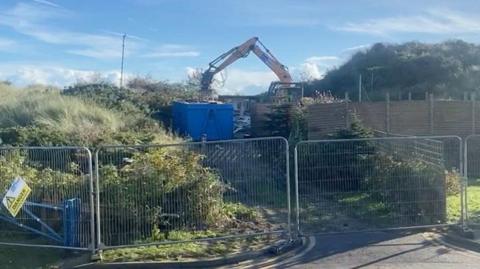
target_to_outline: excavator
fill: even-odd
[[[206,71],[202,73],[201,80],[201,94],[208,99],[212,99],[214,95],[214,91],[211,86],[214,75],[225,69],[225,68],[239,59],[247,57],[252,52],[275,73],[279,80],[272,82],[268,90],[267,95],[270,102],[279,103],[295,102],[299,100],[303,97],[303,83],[294,82],[289,72],[287,67],[280,63],[276,58],[257,37],[253,37],[248,40],[239,46],[235,47],[224,53],[211,62],[209,63],[209,67]]]

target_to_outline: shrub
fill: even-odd
[[[223,210],[226,215],[230,218],[239,220],[248,221],[254,221],[258,219],[258,214],[255,210],[244,205],[240,203],[225,203],[223,206]]]
[[[459,173],[455,170],[451,171],[445,171],[445,179],[446,185],[447,195],[455,195],[460,193],[461,189],[461,178]]]
[[[47,198],[48,193],[53,194],[52,190],[59,190],[63,188],[67,189],[72,186],[86,180],[86,177],[82,177],[82,172],[75,163],[70,163],[63,168],[63,171],[57,170],[52,167],[42,164],[41,160],[34,161],[28,155],[27,151],[12,150],[7,153],[3,153],[0,157],[0,189],[4,190],[8,189],[13,180],[18,176],[23,177],[28,185],[32,188],[32,196],[42,200]],[[55,196],[60,196],[63,194],[59,191]],[[64,200],[54,199],[57,201],[62,201]]]
[[[8,152],[2,151],[0,158],[0,190],[7,190],[15,178],[19,176],[23,178],[32,191],[28,198],[29,201],[53,206],[62,206],[65,200],[74,199],[80,199],[80,216],[81,220],[78,224],[81,228],[88,227],[89,209],[89,177],[85,175],[77,164],[64,161],[64,165],[59,163],[46,160],[46,156],[45,152],[38,154],[31,152],[15,150],[8,150]],[[62,212],[55,210],[48,210],[38,207],[29,207],[30,211],[37,215],[48,225],[57,231],[62,232]],[[41,230],[44,229],[39,222],[35,221],[21,210],[17,218],[18,222],[24,225]],[[20,235],[6,222],[0,222],[0,229],[4,231],[13,231],[13,234]],[[78,246],[88,244],[87,238],[77,235],[77,240]],[[2,205],[2,214],[8,215]],[[61,167],[53,167],[58,164]],[[21,228],[20,231],[26,231]]]
[[[366,176],[372,169],[376,162],[370,157],[376,155],[376,150],[373,143],[368,141],[341,141],[343,142],[321,143],[315,143],[309,144],[299,152],[302,162],[301,167],[308,167],[308,176],[313,180],[317,181],[319,187],[329,191],[339,191],[339,192],[359,190]],[[348,139],[367,138],[372,136],[370,130],[362,126],[360,122],[354,120],[351,125],[351,129],[339,130],[328,137],[332,139]]]
[[[223,196],[224,188],[218,175],[213,171],[201,166],[201,156],[192,152],[165,148],[158,148],[147,152],[137,153],[131,156],[132,163],[121,167],[121,163],[105,165],[100,168],[101,184],[101,203],[106,210],[102,213],[103,219],[114,222],[107,225],[113,228],[108,232],[115,234],[115,230],[120,231],[125,228],[130,229],[133,234],[144,235],[141,231],[147,226],[146,230],[155,232],[157,226],[160,231],[175,229],[190,229],[194,230],[225,226],[228,219],[223,212]],[[135,223],[134,227],[122,227],[126,219]],[[108,197],[122,197],[121,203],[113,203]]]
[[[397,218],[394,220],[412,224],[433,224],[444,221],[446,216],[446,210],[445,175],[442,169],[437,167],[414,159],[410,160],[404,160],[396,159],[391,156],[379,153],[374,158],[375,166],[371,173],[365,179],[366,183],[365,188],[371,195],[374,200],[386,203],[390,211]]]

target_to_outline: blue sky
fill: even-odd
[[[476,43],[480,41],[480,4],[475,1],[392,1],[365,0],[361,1],[269,0],[201,0],[102,0],[26,0],[22,1],[2,0],[0,6],[0,79],[8,79],[19,85],[38,83],[64,86],[80,80],[87,80],[99,74],[114,82],[118,82],[121,50],[121,33],[127,33],[127,53],[125,65],[127,76],[148,75],[155,79],[181,81],[186,79],[188,73],[197,68],[206,68],[209,62],[222,53],[253,36],[258,36],[283,64],[287,65],[295,78],[318,78],[327,70],[344,62],[355,52],[377,42],[398,43],[408,41],[436,42],[457,38]],[[220,93],[253,93],[263,91],[275,77],[256,57],[252,55],[230,66],[224,75],[226,82]]]

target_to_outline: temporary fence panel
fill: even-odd
[[[0,211],[0,244],[49,247],[72,249],[87,249],[94,250],[94,216],[93,193],[92,158],[90,151],[86,148],[76,147],[5,147],[0,149],[0,187],[2,191],[2,203]]]
[[[340,140],[303,141],[297,144],[295,151],[295,169],[297,200],[297,227],[300,232],[308,234],[406,228],[410,227],[446,225],[459,223],[463,218],[463,209],[461,184],[462,152],[462,143],[459,137],[449,136],[447,137],[398,137]]]
[[[468,223],[473,224],[480,225],[480,211],[477,206],[480,202],[477,197],[478,193],[480,196],[480,135],[470,135],[465,140],[464,155],[465,153],[465,165],[464,169],[466,178],[467,178],[466,185],[465,199],[466,209],[466,218]]]
[[[172,241],[205,240],[274,233],[288,233],[290,228],[288,142],[282,138],[249,139],[176,144],[172,145],[122,146],[101,147],[96,153],[98,199],[97,204],[98,224],[100,248],[104,249],[118,247],[171,243]]]

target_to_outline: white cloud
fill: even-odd
[[[154,49],[150,52],[143,55],[142,56],[142,57],[147,58],[157,58],[178,57],[196,57],[200,55],[200,53],[189,46],[177,44],[164,44]]]
[[[59,28],[54,28],[47,25],[53,20],[67,17],[72,14],[67,10],[54,8],[50,5],[33,5],[25,3],[19,3],[12,8],[4,12],[0,12],[0,26],[7,26],[22,34],[26,35],[48,44],[70,46],[64,51],[68,53],[98,59],[117,59],[121,56],[122,38],[122,34],[115,32],[104,30],[100,31],[106,34],[94,34],[75,31]],[[190,47],[185,45],[169,44],[162,45],[151,51],[149,48],[154,46],[145,39],[128,33],[125,51],[127,56],[142,51],[147,51],[144,55],[147,57],[157,58],[162,57],[194,57],[199,55],[199,52]],[[62,23],[56,23],[58,26]]]
[[[229,68],[215,75],[214,79],[225,82],[221,87],[218,82],[212,87],[216,89],[218,94],[228,94],[249,95],[258,94],[267,91],[271,82],[279,80],[274,73],[267,69],[264,71],[253,71],[235,68]],[[296,66],[290,67],[290,72],[294,78],[295,81],[301,81],[322,78],[327,70],[342,62],[344,60],[336,56],[313,56],[304,60],[304,62]],[[186,71],[188,78],[200,70],[187,66]]]
[[[291,69],[295,72],[295,76],[300,78],[296,79],[298,80],[305,81],[322,78],[329,68],[331,68],[337,65],[342,62],[342,59],[336,56],[312,56],[304,60],[304,62],[299,67]]]
[[[318,79],[322,78],[325,72],[316,64],[312,62],[304,62],[301,66],[300,80],[304,80],[309,81],[309,80]]]
[[[45,0],[33,0],[34,2],[45,5],[53,7],[59,8],[60,6],[52,2]]]
[[[258,94],[267,91],[269,86],[272,81],[278,81],[278,79],[272,71],[254,71],[235,68],[228,68],[216,74],[213,79],[211,87],[219,94],[236,95],[249,95]],[[187,78],[199,79],[199,74],[205,70],[191,67],[188,67],[185,69]]]
[[[278,79],[273,72],[269,71],[250,71],[238,69],[231,69],[227,71],[226,76],[225,84],[223,88],[219,90],[219,93],[224,94],[242,94],[247,95],[252,94],[256,94],[267,91],[269,86],[272,81],[277,81]]]
[[[199,52],[195,51],[180,51],[176,52],[152,52],[148,54],[143,55],[142,57],[151,58],[157,58],[176,57],[195,57],[199,56]]]
[[[15,84],[15,85],[24,86],[31,84],[38,84],[51,85],[59,87],[68,86],[80,81],[89,81],[100,78],[103,80],[108,81],[117,85],[119,84],[120,75],[120,71],[116,70],[110,70],[98,71],[73,69],[60,66],[41,67],[29,64],[0,64],[0,80],[8,80]],[[127,79],[134,76],[130,74],[124,74],[124,80],[129,80]]]
[[[440,34],[480,33],[480,19],[478,16],[455,12],[448,10],[430,10],[420,15],[410,16],[401,16],[385,18],[373,19],[357,23],[350,22],[333,29],[350,32],[364,33],[376,35],[384,35],[392,33],[417,33]]]
[[[326,62],[333,61],[337,61],[340,59],[336,56],[313,56],[308,58],[307,57],[306,61],[313,62]]]
[[[220,73],[215,76],[220,79],[222,75],[225,79],[225,82],[222,88],[216,89],[219,94],[236,94],[245,95],[258,94],[267,91],[269,86],[272,81],[277,81],[278,79],[273,72],[269,71],[252,71],[232,68]]]
[[[121,39],[110,35],[103,35],[91,34],[47,27],[46,25],[49,20],[61,18],[67,16],[70,12],[63,10],[53,9],[49,6],[35,6],[24,3],[19,3],[14,7],[1,14],[0,19],[0,25],[7,26],[22,34],[29,36],[46,43],[60,45],[70,45],[74,48],[66,52],[80,55],[102,59],[119,57],[121,46]],[[131,42],[128,46],[134,47],[137,45]]]
[[[15,49],[17,47],[17,43],[13,40],[4,38],[0,38],[0,51],[9,51]]]
[[[90,49],[75,49],[67,50],[68,53],[87,57],[99,59],[108,59],[117,58],[121,57],[121,49],[119,48],[92,48]]]
[[[359,45],[347,48],[342,51],[342,53],[349,53],[347,54],[355,53],[359,51],[363,51],[368,49],[373,45],[371,44],[362,44],[364,45]]]
[[[105,30],[101,30],[101,32],[103,32],[109,35],[117,36],[119,37],[123,37],[123,35],[126,35],[126,40],[132,39],[142,41],[148,41],[148,39],[134,35],[130,34],[117,32],[113,31]]]

